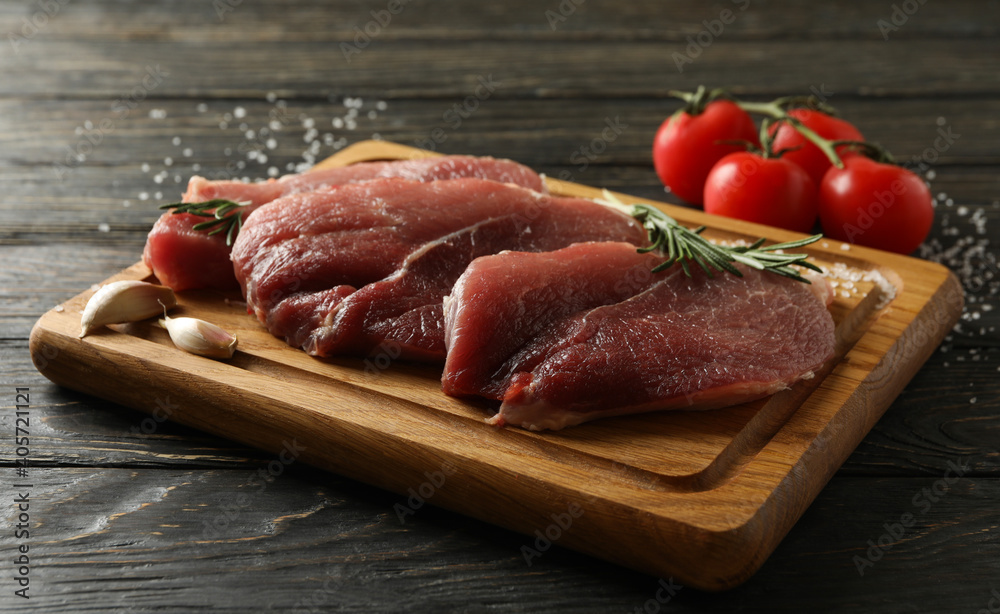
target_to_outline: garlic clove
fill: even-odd
[[[218,326],[209,322],[195,318],[185,317],[171,318],[166,316],[158,321],[160,325],[167,330],[172,340],[177,347],[191,353],[212,358],[227,359],[233,356],[238,342],[237,338]]]
[[[140,321],[158,315],[162,309],[176,306],[177,302],[173,290],[167,287],[134,280],[123,280],[107,284],[100,288],[89,300],[82,314],[80,339],[100,327],[109,324]]]

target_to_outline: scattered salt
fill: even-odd
[[[165,109],[151,109],[149,112],[149,117],[152,119],[163,119],[167,117],[167,113]]]
[[[179,146],[181,143],[181,139],[179,136],[175,136],[172,140],[172,144],[175,146]]]
[[[110,231],[110,225],[107,223],[100,223],[98,226],[98,231],[104,233],[106,233]]]
[[[53,308],[55,312],[60,312],[60,313],[64,311],[64,306],[60,304],[61,305],[57,305]]]

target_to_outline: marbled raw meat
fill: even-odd
[[[712,279],[695,266],[689,279],[678,266],[655,275],[649,271],[663,257],[639,253],[628,243],[579,244],[549,253],[505,253],[475,259],[456,283],[445,305],[447,359],[443,376],[444,392],[456,396],[481,396],[502,401],[499,413],[490,420],[496,424],[512,424],[535,430],[558,429],[600,417],[669,409],[709,409],[736,404],[769,395],[813,374],[834,351],[834,323],[825,303],[829,295],[825,279],[819,278],[813,286],[739,265],[744,278],[718,272]]]
[[[545,190],[542,178],[529,168],[512,161],[487,157],[445,156],[407,160],[360,163],[344,167],[317,170],[256,183],[225,180],[211,181],[198,176],[192,177],[182,200],[187,203],[205,202],[215,199],[224,199],[248,204],[241,210],[244,220],[259,206],[290,194],[329,189],[340,185],[389,177],[398,177],[419,181],[427,181],[465,177],[476,177],[515,184],[541,191]],[[230,260],[230,248],[223,233],[213,235],[193,229],[195,225],[208,219],[193,214],[168,212],[161,216],[149,234],[142,258],[162,283],[176,290],[207,288],[227,289],[237,287]]]
[[[645,232],[637,221],[620,212],[588,200],[548,196],[516,186],[477,179],[461,179],[423,183],[395,178],[343,186],[337,190],[292,195],[259,208],[247,221],[233,248],[233,264],[249,308],[272,333],[318,357],[337,354],[365,355],[375,353],[387,342],[401,358],[429,361],[444,361],[442,300],[470,260],[504,250],[543,251],[556,249],[581,241],[625,241],[645,245]]]

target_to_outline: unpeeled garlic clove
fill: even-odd
[[[199,319],[187,317],[170,318],[164,314],[164,318],[159,320],[159,324],[167,330],[172,340],[177,347],[191,353],[212,358],[226,359],[232,357],[236,349],[237,343],[237,338],[215,324]]]
[[[140,321],[157,315],[165,308],[175,307],[177,303],[173,290],[167,287],[134,280],[123,280],[107,284],[100,288],[89,300],[82,314],[80,339],[100,327],[109,324]]]

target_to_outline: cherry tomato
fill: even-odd
[[[817,185],[821,182],[825,173],[832,165],[829,159],[818,147],[809,141],[791,126],[783,122],[772,128],[771,135],[773,139],[772,149],[776,152],[797,147],[801,148],[783,153],[782,158],[793,162],[806,170]],[[791,109],[787,114],[797,119],[820,136],[829,140],[846,140],[863,141],[863,135],[850,123],[818,111],[807,109]],[[835,148],[842,157],[853,155],[845,145]]]
[[[764,158],[752,152],[739,152],[725,156],[711,171],[705,183],[705,208],[706,212],[802,232],[809,232],[815,223],[817,212],[817,186],[802,168],[783,158]]]
[[[654,166],[661,181],[677,196],[692,204],[702,204],[705,180],[713,166],[725,155],[743,150],[745,146],[734,144],[724,144],[717,142],[740,140],[759,145],[757,131],[750,115],[729,100],[715,100],[707,105],[702,113],[693,116],[684,111],[672,116],[661,125],[654,140],[653,151]]]
[[[913,173],[896,165],[881,163],[860,155],[844,159],[845,169],[830,168],[819,187],[819,212],[824,233],[835,239],[904,254],[912,253],[927,236],[933,223],[934,213],[930,191],[922,179]]]

